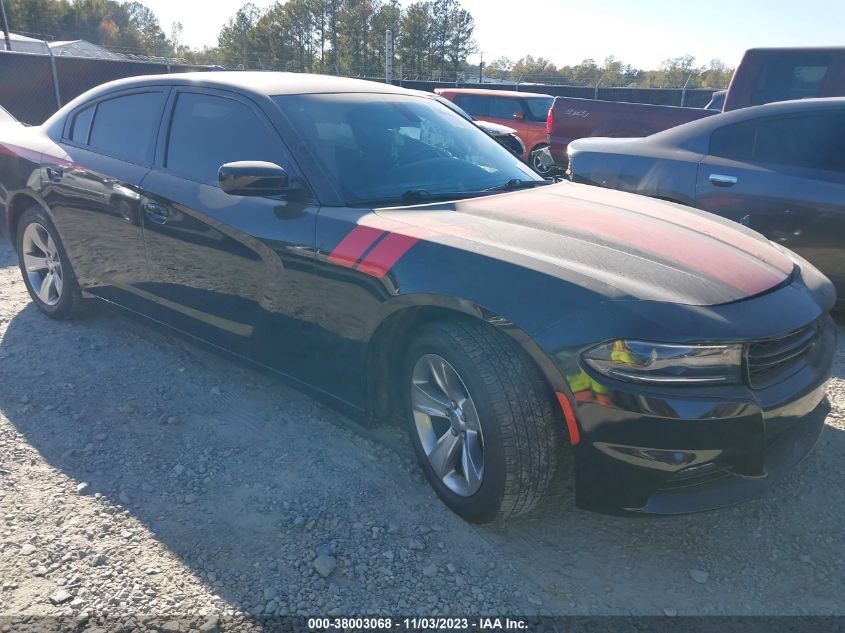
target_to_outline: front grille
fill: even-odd
[[[806,355],[813,347],[819,339],[819,329],[817,323],[810,325],[777,338],[756,342],[749,345],[747,356],[747,369],[750,387],[758,389],[765,388],[790,376],[799,370]]]

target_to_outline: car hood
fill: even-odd
[[[617,191],[566,182],[533,189],[442,204],[376,210],[379,217],[404,225],[406,233],[525,267],[587,287],[611,298],[632,298],[697,305],[720,305],[760,294],[788,280],[796,266],[791,256],[761,236],[735,223],[692,208]]]
[[[516,130],[507,126],[486,121],[474,120],[474,123],[479,127],[492,136],[503,136],[516,133]]]

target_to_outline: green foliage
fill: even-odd
[[[11,31],[52,40],[71,40],[84,39],[92,43],[149,55],[169,56],[174,54],[172,45],[162,30],[155,14],[140,2],[120,2],[112,0],[6,0],[6,10]]]
[[[242,6],[221,29],[216,46],[195,51],[181,43],[182,25],[174,22],[168,38],[154,13],[141,2],[122,0],[4,0],[12,31],[57,40],[84,39],[96,44],[156,56],[184,58],[194,63],[291,71],[325,72],[362,76],[382,76],[384,72],[386,31],[393,34],[396,76],[454,81],[477,75],[478,67],[466,62],[477,50],[473,36],[475,25],[473,16],[461,7],[460,0],[417,0],[403,7],[398,0],[279,0],[263,11],[250,2]],[[550,60],[527,55],[515,61],[503,56],[489,63],[484,72],[486,78],[524,82],[611,87],[654,87],[725,88],[734,72],[717,58],[700,67],[691,55],[666,59],[657,70],[639,70],[610,55],[600,64],[589,58],[578,64],[559,67]]]
[[[386,32],[391,31],[394,43],[395,67],[416,76],[456,78],[466,64],[467,57],[476,50],[473,38],[474,21],[470,13],[463,9],[458,0],[417,1],[403,9],[398,0],[289,0],[277,2],[263,13],[256,13],[252,4],[241,8],[220,33],[215,58],[221,64],[282,70],[327,72],[363,76],[380,76],[384,73]]]

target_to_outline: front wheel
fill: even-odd
[[[555,471],[559,422],[554,412],[552,395],[537,367],[506,335],[481,322],[463,321],[434,322],[423,328],[409,349],[404,375],[407,397],[407,416],[412,443],[428,480],[440,498],[456,513],[469,522],[483,523],[509,518],[530,511],[544,495]]]
[[[47,214],[39,206],[32,206],[24,211],[18,226],[16,244],[20,267],[25,285],[33,301],[40,310],[52,318],[65,319],[77,316],[80,310],[81,298],[81,290],[55,227]]]

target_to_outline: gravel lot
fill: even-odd
[[[0,615],[19,625],[38,616],[68,615],[93,627],[107,615],[126,617],[137,614],[136,624],[178,618],[183,630],[233,621],[249,624],[258,614],[619,614],[845,614],[845,539],[841,536],[845,522],[845,348],[841,349],[830,391],[834,408],[816,452],[777,489],[753,503],[700,515],[661,519],[608,517],[575,510],[567,467],[561,471],[549,501],[536,513],[503,526],[480,528],[463,523],[442,506],[420,476],[402,430],[387,428],[366,430],[266,374],[238,364],[139,319],[97,307],[83,320],[66,323],[47,320],[30,304],[9,246],[2,242],[0,260]]]

